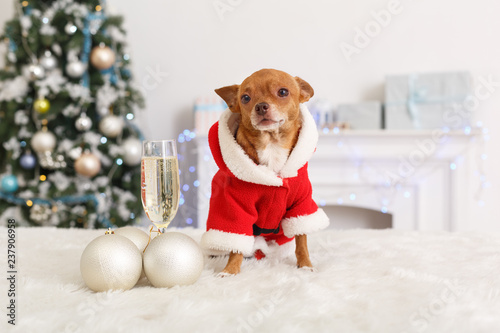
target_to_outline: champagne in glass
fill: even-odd
[[[180,195],[179,176],[178,164],[175,140],[163,140],[159,141],[144,141],[141,163],[141,196],[143,207],[150,221],[158,228],[166,228],[175,216],[178,209]]]

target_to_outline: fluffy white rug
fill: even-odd
[[[295,269],[293,257],[279,262],[269,258],[259,261],[252,259],[244,261],[241,275],[219,279],[215,276],[225,265],[225,258],[207,259],[201,278],[194,285],[167,289],[152,288],[145,278],[132,290],[120,292],[95,293],[86,288],[79,272],[80,256],[87,244],[104,230],[67,230],[48,228],[19,228],[17,234],[19,272],[18,276],[17,325],[13,328],[6,324],[7,287],[5,278],[1,279],[1,332],[248,332],[475,332],[500,332],[500,236],[459,233],[381,231],[367,230],[339,231],[329,230],[309,236],[310,251],[316,273]],[[0,265],[6,273],[6,228],[0,229],[1,250]],[[185,228],[184,232],[199,242],[203,231]]]

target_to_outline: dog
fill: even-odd
[[[253,251],[258,258],[265,256],[269,249],[268,243],[275,247],[283,247],[295,238],[295,253],[298,267],[312,269],[307,243],[307,233],[327,227],[329,219],[311,198],[312,190],[307,173],[307,162],[315,149],[318,135],[315,123],[304,104],[314,95],[314,90],[305,80],[274,69],[262,69],[247,77],[241,84],[222,87],[214,91],[228,104],[228,109],[211,129],[209,135],[210,148],[219,169],[212,182],[212,193],[206,233],[202,236],[202,246],[208,249],[229,252],[229,259],[221,275],[232,275],[240,272],[244,255],[251,255]],[[262,237],[258,243],[255,237]],[[260,242],[261,248],[254,248]]]

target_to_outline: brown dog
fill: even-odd
[[[231,112],[241,114],[241,119],[236,135],[236,141],[256,164],[264,165],[278,174],[285,164],[298,139],[302,123],[300,115],[299,105],[309,100],[314,94],[313,88],[305,81],[298,77],[294,77],[284,72],[271,69],[263,69],[256,72],[244,80],[241,85],[233,85],[214,90],[227,104]],[[306,234],[295,235],[297,267],[312,267],[308,251]],[[242,253],[230,252],[230,256],[223,273],[230,274],[239,274],[243,257]]]

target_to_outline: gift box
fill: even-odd
[[[451,72],[447,73],[436,73],[386,76],[385,99],[385,128],[390,129],[434,129],[438,128],[461,129],[469,125],[469,118],[460,115],[467,114],[464,103],[472,94],[471,74],[467,72]]]
[[[194,107],[194,113],[195,127],[197,135],[208,135],[209,130],[214,123],[218,121],[222,113],[227,109],[227,105],[222,99],[217,96],[212,96],[208,97],[201,97],[196,99]]]
[[[337,121],[348,125],[350,129],[382,129],[382,107],[380,101],[368,101],[352,104],[339,104],[337,112]]]

